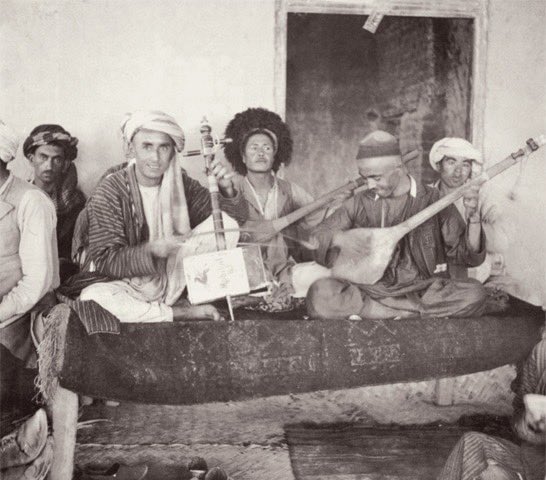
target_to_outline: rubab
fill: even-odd
[[[333,276],[356,283],[372,285],[381,279],[391,259],[397,244],[403,237],[464,195],[465,190],[473,185],[478,185],[494,177],[514,165],[524,157],[535,151],[546,143],[546,135],[541,135],[535,139],[531,138],[527,141],[525,146],[489,168],[483,173],[435,202],[405,221],[395,226],[384,228],[356,228],[342,232],[336,237],[334,245],[339,247],[340,251],[334,262],[332,269]]]
[[[241,229],[250,241],[261,242],[266,242],[284,229],[302,218],[332,202],[337,196],[346,192],[352,194],[357,189],[365,184],[365,179],[361,177],[349,181],[345,184],[325,194],[314,201],[280,218],[272,220],[256,221],[247,221]]]

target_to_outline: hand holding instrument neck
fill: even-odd
[[[503,160],[487,169],[484,173],[451,192],[400,224],[385,228],[357,228],[337,233],[334,238],[334,246],[339,247],[339,254],[333,264],[333,275],[356,283],[372,285],[381,279],[391,259],[397,244],[404,236],[462,197],[466,189],[474,185],[479,185],[514,165],[520,160],[535,151],[546,143],[546,135],[541,135],[535,139],[529,139],[524,147],[513,153]]]

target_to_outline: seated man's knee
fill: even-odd
[[[480,283],[475,283],[477,284],[472,284],[472,288],[469,288],[467,293],[465,296],[470,304],[480,304],[486,301],[487,296],[487,292],[485,287]]]
[[[359,314],[362,308],[363,304],[362,298],[357,287],[342,280],[334,278],[323,278],[316,281],[310,286],[306,299],[307,310],[309,315],[313,318],[325,318],[332,319],[345,318],[352,314]]]

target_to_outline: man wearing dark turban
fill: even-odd
[[[34,128],[24,143],[23,148],[24,155],[30,162],[34,170],[33,183],[49,195],[55,206],[57,217],[57,235],[58,251],[61,264],[61,277],[65,277],[63,273],[71,263],[71,247],[74,228],[78,215],[85,205],[85,196],[77,186],[78,180],[76,168],[73,162],[77,155],[78,138],[74,137],[60,125],[44,124]]]

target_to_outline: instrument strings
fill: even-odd
[[[180,239],[180,244],[192,237],[214,234],[220,232],[226,233],[227,232],[256,233],[261,231],[256,228],[231,228],[227,229],[217,229],[195,233],[192,233]],[[274,236],[280,235],[284,238],[290,240],[299,244],[310,250],[315,250],[319,247],[317,244],[311,241],[298,238],[289,235],[278,231]],[[243,241],[238,243],[238,245],[245,245],[266,246],[274,248],[284,248],[276,245],[271,245],[267,242],[247,242]]]

